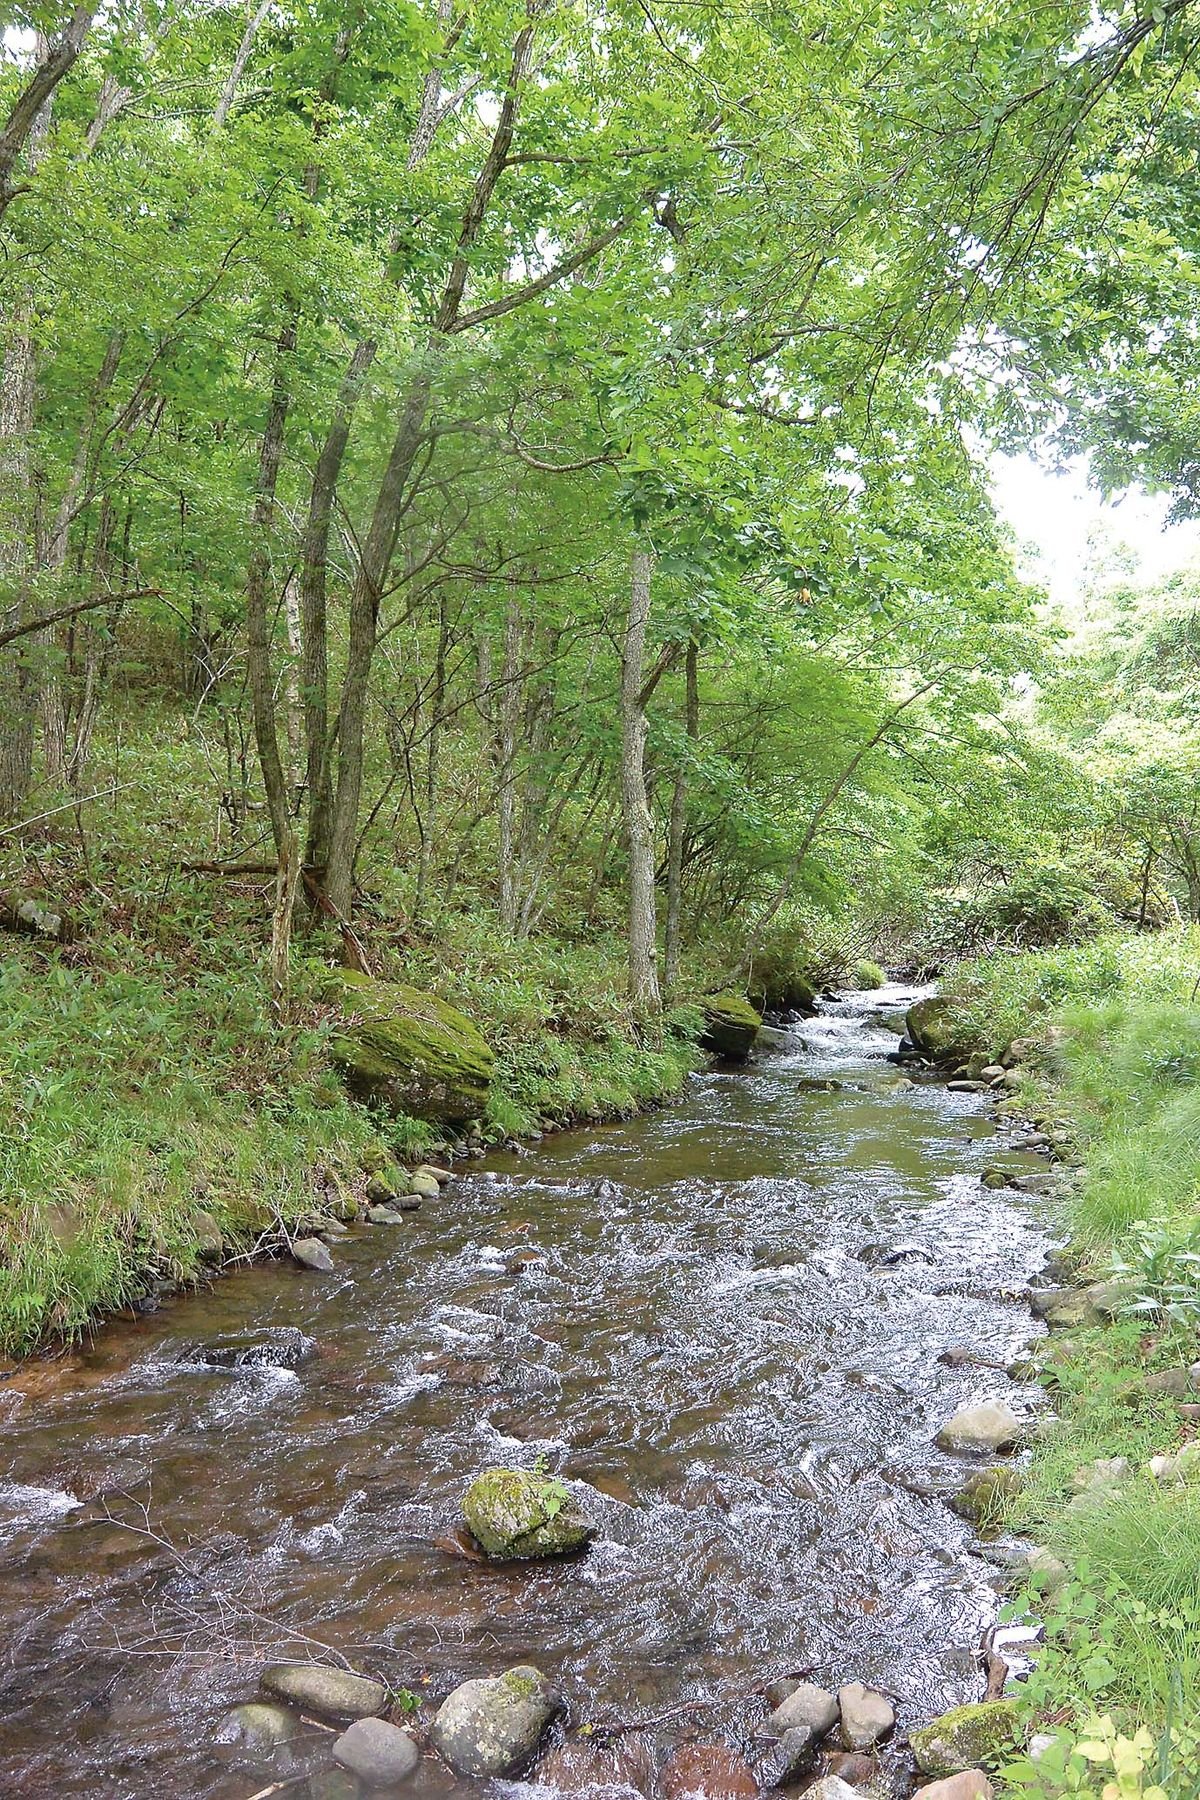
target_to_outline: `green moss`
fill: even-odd
[[[396,1112],[452,1123],[480,1116],[486,1107],[494,1060],[491,1048],[468,1018],[440,997],[397,983],[378,981],[357,972],[340,970],[330,983],[330,994],[342,1008],[345,1022],[331,1043],[331,1053],[355,1095]]]
[[[1010,1755],[1021,1743],[1017,1703],[1007,1699],[954,1707],[930,1725],[910,1733],[910,1744],[920,1768],[932,1777],[946,1777],[965,1770],[994,1765]]]
[[[700,1040],[701,1046],[714,1054],[733,1060],[744,1060],[749,1055],[761,1025],[761,1016],[744,996],[729,991],[705,997],[701,1004],[705,1019],[705,1028]]]
[[[492,1469],[478,1476],[467,1489],[462,1502],[463,1514],[470,1531],[488,1555],[502,1559],[525,1559],[567,1554],[586,1546],[594,1530],[572,1499],[564,1484],[552,1477],[508,1469]]]

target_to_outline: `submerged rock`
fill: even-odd
[[[381,1683],[354,1673],[321,1664],[275,1664],[265,1668],[260,1678],[262,1687],[269,1693],[291,1705],[329,1719],[346,1722],[379,1715],[384,1711],[387,1699],[386,1689]]]
[[[519,1666],[496,1678],[471,1680],[457,1687],[441,1705],[429,1733],[436,1747],[458,1773],[475,1777],[499,1777],[513,1772],[532,1755],[559,1708],[559,1702],[544,1674],[534,1666]]]
[[[762,1022],[761,1016],[744,996],[729,991],[703,998],[701,1006],[705,1019],[705,1028],[699,1040],[701,1047],[722,1058],[735,1061],[745,1061],[751,1052]]]
[[[377,1717],[356,1720],[332,1745],[332,1755],[336,1762],[371,1787],[388,1787],[406,1781],[418,1767],[420,1755],[417,1745],[408,1733]]]
[[[676,1750],[662,1769],[660,1783],[663,1800],[750,1800],[758,1794],[758,1782],[745,1759],[725,1744],[685,1745]]]
[[[988,1401],[977,1405],[961,1407],[938,1431],[936,1441],[941,1449],[960,1452],[984,1451],[989,1453],[1014,1448],[1022,1433],[1022,1421],[1005,1403],[997,1401]]]
[[[844,1685],[838,1690],[838,1702],[841,1720],[841,1739],[846,1749],[859,1751],[869,1749],[879,1742],[891,1732],[895,1723],[894,1710],[885,1696],[856,1682]]]
[[[467,1016],[438,997],[397,983],[377,981],[353,971],[338,971],[330,992],[342,1008],[343,1023],[331,1043],[331,1053],[353,1094],[391,1110],[432,1121],[459,1122],[477,1117],[484,1111],[493,1067],[492,1050]]]
[[[766,1720],[766,1729],[780,1735],[793,1728],[808,1728],[817,1738],[832,1729],[839,1719],[839,1705],[835,1696],[815,1685],[800,1681]]]
[[[1006,1699],[965,1705],[952,1709],[930,1725],[910,1733],[910,1744],[919,1767],[926,1773],[939,1778],[977,1770],[979,1765],[995,1762],[1009,1755],[1019,1747],[1020,1733],[1018,1710],[1015,1702]]]
[[[463,1515],[473,1536],[490,1556],[503,1559],[537,1558],[568,1554],[585,1547],[596,1530],[564,1483],[554,1478],[510,1469],[493,1469],[477,1477],[469,1486],[462,1500]]]
[[[251,1334],[240,1334],[181,1351],[178,1361],[218,1369],[234,1370],[268,1368],[295,1370],[314,1356],[318,1347],[316,1341],[294,1326],[282,1326]]]
[[[859,1790],[851,1786],[843,1779],[836,1775],[828,1775],[806,1790],[805,1800],[863,1800]]]

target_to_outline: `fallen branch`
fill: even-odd
[[[113,593],[107,593],[68,605],[0,631],[0,648],[22,637],[36,633],[88,611],[121,604],[133,600],[148,597],[162,597],[161,591],[154,588],[140,588]]]

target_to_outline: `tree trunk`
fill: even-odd
[[[40,37],[36,66],[29,80],[19,92],[0,132],[0,218],[22,188],[14,179],[17,164],[24,150],[44,127],[55,88],[72,68],[80,53],[96,9],[90,5],[77,5],[63,31],[51,43]]]
[[[507,932],[515,932],[518,913],[515,830],[516,814],[516,769],[517,737],[521,698],[520,665],[520,612],[518,597],[512,592],[506,603],[501,671],[501,684],[498,702],[497,758],[500,776],[497,803],[499,867],[499,905],[501,924]]]
[[[658,980],[653,823],[645,785],[646,712],[642,697],[644,652],[650,609],[650,588],[653,560],[650,552],[639,548],[632,555],[630,593],[621,664],[621,787],[628,855],[628,958],[630,995],[635,1004],[655,1013],[662,1009]]]
[[[678,980],[680,950],[684,840],[686,827],[687,767],[682,763],[677,771],[673,788],[668,831],[667,893],[664,954],[664,980],[668,993],[673,990]],[[699,738],[698,654],[696,641],[692,639],[687,646],[685,717],[688,739],[695,743]]]
[[[276,902],[272,925],[271,984],[273,1005],[282,1017],[286,1012],[291,914],[299,871],[299,857],[277,731],[271,651],[270,567],[270,532],[275,512],[275,496],[290,398],[287,361],[297,344],[297,325],[294,309],[279,334],[273,387],[261,444],[252,522],[253,538],[246,584],[247,666],[257,751],[278,861]]]

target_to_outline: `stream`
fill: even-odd
[[[335,1274],[313,1275],[284,1262],[249,1268],[141,1320],[112,1323],[82,1353],[26,1365],[0,1392],[0,1792],[10,1800],[243,1800],[305,1765],[231,1760],[214,1741],[228,1706],[254,1696],[259,1666],[274,1654],[316,1655],[306,1636],[433,1702],[463,1679],[534,1661],[563,1691],[567,1726],[647,1720],[654,1757],[689,1739],[753,1752],[767,1681],[803,1669],[824,1686],[859,1679],[893,1696],[902,1732],[985,1688],[977,1650],[997,1611],[1000,1570],[942,1497],[962,1483],[965,1463],[933,1448],[935,1430],[962,1403],[995,1395],[1028,1412],[1037,1400],[1002,1371],[1035,1329],[1019,1296],[1049,1248],[1043,1202],[979,1184],[983,1167],[1044,1168],[994,1125],[986,1099],[930,1083],[896,1089],[897,1016],[916,994],[896,986],[834,1000],[743,1069],[699,1074],[670,1106],[625,1123],[548,1138],[527,1154],[491,1153],[400,1227],[359,1228],[334,1248]],[[458,1530],[461,1491],[481,1468],[537,1462],[599,1490],[600,1536],[583,1558],[551,1564],[489,1565],[473,1559]],[[445,1793],[455,1780],[427,1757],[407,1792]],[[226,1369],[199,1361],[202,1349],[225,1342],[235,1357],[244,1333],[257,1345]],[[329,1735],[314,1727],[297,1753],[327,1771]],[[999,1367],[939,1361],[960,1347]],[[284,1800],[335,1790],[296,1781]]]

